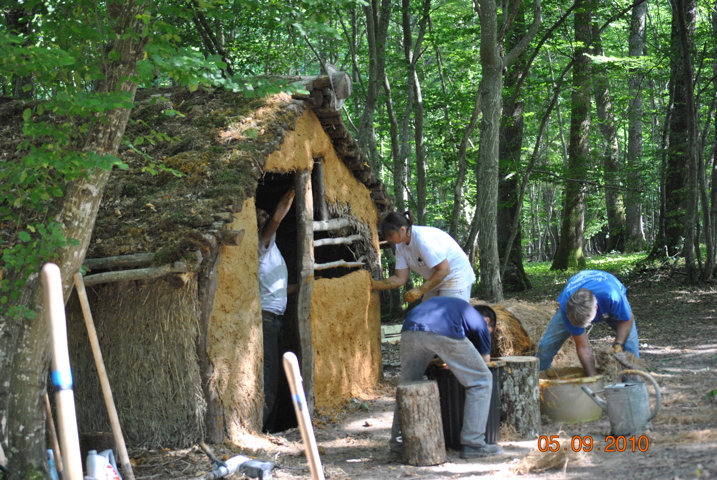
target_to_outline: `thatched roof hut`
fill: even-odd
[[[139,93],[127,135],[131,144],[121,152],[128,169],[114,172],[106,190],[87,257],[85,283],[119,415],[129,445],[184,446],[200,441],[233,440],[261,430],[262,394],[262,327],[258,280],[256,208],[272,211],[282,194],[293,185],[297,192],[294,204],[277,233],[277,243],[288,265],[290,282],[298,285],[297,294],[291,295],[284,319],[283,348],[298,353],[308,402],[318,408],[334,407],[376,383],[381,373],[379,296],[370,290],[370,277],[379,270],[378,215],[391,207],[390,200],[336,111],[328,77],[318,77],[308,84],[309,95],[280,94],[254,99],[226,91],[173,89]],[[82,432],[110,431],[79,304],[74,296],[67,308],[79,425]],[[294,415],[290,402],[284,410]],[[181,177],[160,168],[181,172]]]

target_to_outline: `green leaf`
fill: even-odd
[[[18,234],[19,239],[24,242],[26,243],[31,241],[31,235],[24,231],[20,231]]]

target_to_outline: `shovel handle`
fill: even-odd
[[[659,387],[657,383],[653,377],[647,373],[639,370],[630,369],[622,371],[617,375],[618,379],[622,380],[625,375],[637,375],[641,376],[647,380],[653,387],[655,391],[655,404],[650,416],[647,420],[648,421],[654,418],[658,412],[660,408],[661,404],[661,393]]]

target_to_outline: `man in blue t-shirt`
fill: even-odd
[[[426,300],[410,311],[402,327],[400,347],[401,368],[400,383],[411,381],[422,380],[425,370],[436,355],[442,359],[466,390],[463,425],[461,432],[461,458],[473,458],[502,453],[501,446],[485,443],[485,433],[492,390],[492,374],[485,363],[490,361],[491,333],[495,326],[495,313],[490,307],[483,305],[473,307],[463,299],[438,296]],[[392,451],[401,452],[403,447],[400,437],[401,430],[398,409],[396,405],[391,433],[390,446]]]
[[[604,271],[592,270],[584,270],[570,278],[562,292],[558,297],[559,308],[551,320],[540,341],[536,355],[540,360],[540,371],[549,369],[554,357],[567,339],[571,336],[575,342],[577,354],[587,376],[592,376],[597,374],[594,358],[586,330],[590,325],[605,320],[615,333],[613,352],[629,352],[639,358],[639,342],[633,314],[626,296],[626,288],[616,277]]]

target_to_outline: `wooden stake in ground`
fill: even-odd
[[[506,356],[493,359],[504,361],[505,365],[503,370],[501,394],[501,421],[513,427],[518,434],[525,439],[531,439],[541,435],[540,398],[539,373],[539,361],[537,357],[527,356]]]
[[[81,273],[77,272],[74,276],[74,281],[80,302],[96,366],[98,373],[103,394],[110,421],[114,439],[118,452],[122,474],[126,480],[135,480],[122,432],[111,389],[105,367],[96,331],[87,296],[83,279]]]
[[[404,458],[407,464],[421,466],[438,465],[446,462],[446,451],[442,420],[438,387],[435,380],[416,381],[399,384],[397,388],[396,399],[398,406],[404,450]]]
[[[43,294],[46,316],[51,338],[52,369],[51,374],[53,384],[56,390],[55,397],[57,412],[60,443],[67,480],[83,480],[83,472],[73,390],[73,382],[69,359],[69,353],[67,339],[67,330],[60,270],[58,266],[48,262],[42,269]]]
[[[296,415],[299,425],[311,474],[313,480],[324,480],[324,475],[314,434],[308,407],[304,393],[298,360],[296,356],[293,352],[286,352],[283,356],[283,363],[291,392]]]

